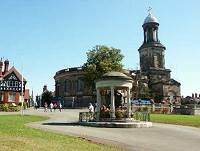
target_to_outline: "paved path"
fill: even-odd
[[[200,129],[191,127],[184,126],[180,126],[165,124],[158,124],[154,123],[152,128],[100,128],[80,126],[71,124],[69,124],[78,121],[78,113],[85,110],[71,109],[65,110],[60,113],[59,111],[54,112],[50,112],[44,113],[43,110],[30,110],[25,112],[25,114],[46,115],[50,117],[50,119],[46,121],[28,124],[29,126],[55,132],[82,137],[98,142],[106,144],[114,145],[134,151],[190,151],[188,150],[195,151],[200,151]]]

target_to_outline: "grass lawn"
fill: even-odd
[[[174,115],[158,114],[153,114],[149,115],[151,116],[150,118],[152,122],[163,123],[171,124],[182,125],[188,126],[199,127],[200,129],[200,116],[186,115]]]
[[[46,117],[36,116],[31,116],[27,115],[23,116],[19,115],[1,115],[0,118],[0,151],[115,151],[119,150],[119,149],[89,142],[89,141],[69,136],[56,134],[54,133],[44,131],[31,128],[28,127],[23,124],[27,123],[47,119]]]

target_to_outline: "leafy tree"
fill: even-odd
[[[150,99],[151,98],[150,95],[150,91],[148,87],[149,86],[147,86],[144,84],[140,83],[139,88],[139,98],[146,99]]]
[[[152,95],[155,103],[161,103],[164,98],[163,96],[158,93],[154,92]]]
[[[123,66],[121,62],[124,56],[121,54],[121,50],[112,47],[108,47],[104,45],[97,45],[87,52],[87,61],[84,65],[85,76],[86,84],[93,89],[94,89],[95,83],[94,81],[100,79],[104,73],[111,71],[122,71],[122,68]]]
[[[48,106],[51,102],[51,100],[53,96],[51,91],[46,90],[46,92],[45,90],[42,94],[41,103],[42,101],[42,106],[44,106],[44,103],[47,102]]]

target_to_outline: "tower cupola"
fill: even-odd
[[[150,11],[147,17],[146,17],[142,26],[144,31],[144,43],[155,42],[159,42],[158,35],[158,30],[159,24],[157,18],[155,16],[154,17]]]
[[[165,69],[165,67],[164,52],[166,48],[161,44],[159,39],[158,36],[158,32],[159,26],[158,19],[154,16],[153,16],[151,12],[151,8],[147,11],[149,11],[149,13],[147,17],[145,19],[142,26],[143,28],[144,35],[144,39],[143,43],[139,49],[138,48],[140,55],[140,63],[141,71],[148,71],[152,69]]]

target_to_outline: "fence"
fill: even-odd
[[[162,114],[170,114],[173,110],[173,106],[171,105],[155,104],[146,106],[145,105],[141,106],[132,105],[132,112],[145,112],[147,111],[151,113]]]
[[[200,115],[200,105],[193,104],[189,104],[187,105],[183,105],[175,106],[173,112],[174,114],[178,114],[191,115]]]
[[[144,121],[150,121],[150,113],[148,112],[136,112],[132,114],[132,118],[135,120]]]

